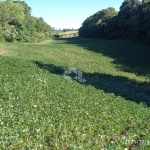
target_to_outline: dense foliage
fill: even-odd
[[[150,0],[143,0],[142,2],[138,0],[124,0],[120,8],[120,11],[117,13],[114,8],[110,8],[102,10],[93,15],[89,17],[83,22],[82,26],[79,30],[79,33],[80,37],[86,37],[103,38],[107,38],[111,39],[118,38],[126,38],[141,41],[146,43],[150,43]]]
[[[38,42],[42,41],[51,37],[51,29],[49,25],[41,18],[38,18],[31,16],[31,8],[23,1],[19,1],[7,0],[3,2],[0,2],[0,41],[6,41],[11,42],[15,41],[30,42]]]

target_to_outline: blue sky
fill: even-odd
[[[32,9],[32,15],[36,17],[41,17],[49,24],[53,27],[58,28],[79,28],[85,19],[91,15],[102,9],[105,9],[109,7],[114,7],[118,12],[119,10],[119,8],[124,0],[100,0],[24,0]]]

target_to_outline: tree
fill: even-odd
[[[22,5],[24,9],[24,14],[27,16],[31,16],[31,7],[27,6],[29,5],[23,1],[14,1],[14,3],[18,3]]]
[[[24,9],[22,5],[18,3],[15,3],[11,0],[6,0],[6,2],[0,2],[0,22],[2,25],[2,26],[7,23],[11,22],[15,20],[19,22],[21,22],[24,18],[25,14],[24,16]]]
[[[150,1],[150,0],[142,0],[142,3],[149,3]]]
[[[105,32],[107,32],[106,29],[108,20],[113,17],[117,15],[117,13],[114,8],[110,7],[109,8],[101,10],[102,11],[99,11],[93,15],[89,17],[83,22],[82,26],[79,30],[79,36],[84,37],[103,37]]]
[[[108,9],[104,9],[87,18],[83,23],[80,29],[79,30],[79,36],[84,37],[108,38],[112,39],[113,38],[126,38],[146,43],[150,43],[150,0],[143,0],[142,2],[138,0],[124,0],[124,1],[120,7],[120,10],[117,15],[117,13],[113,8],[109,7]]]
[[[24,1],[20,1],[6,0],[7,1],[0,2],[0,41],[7,41],[12,42],[18,40],[16,41],[29,42],[40,42],[51,37],[51,27],[45,22],[44,22],[43,18],[38,18],[31,16],[31,9]]]

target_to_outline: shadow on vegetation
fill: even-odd
[[[139,43],[122,40],[113,40],[95,39],[75,38],[67,38],[65,39],[57,39],[60,40],[64,40],[69,44],[74,44],[83,48],[87,50],[102,54],[106,56],[110,57],[113,59],[112,63],[116,65],[114,66],[119,70],[126,72],[133,73],[139,76],[146,76],[150,77],[150,47],[145,45],[139,44]]]
[[[146,82],[142,83],[139,83],[133,80],[129,79],[126,77],[118,76],[114,76],[106,74],[96,73],[83,73],[84,77],[87,81],[85,84],[87,85],[91,85],[98,89],[103,90],[108,93],[113,93],[117,96],[121,96],[125,98],[126,99],[139,103],[143,102],[144,103],[149,107],[150,107],[150,84]]]
[[[149,107],[150,107],[150,84],[146,83],[139,83],[133,80],[126,78],[128,77],[114,76],[106,74],[96,73],[89,73],[83,72],[83,77],[86,81],[83,85],[88,86],[86,85],[91,85],[95,87],[95,88],[99,90],[103,90],[108,93],[113,93],[117,96],[121,96],[125,98],[126,99],[139,103],[143,102],[145,104]],[[61,67],[63,66],[56,66],[52,64],[45,64],[41,62],[35,61],[34,63],[40,68],[44,70],[48,70],[51,74],[52,73],[60,75],[64,75],[62,74],[68,69]]]
[[[34,65],[35,64],[40,68],[44,70],[47,70],[51,73],[55,74],[62,75],[66,69],[64,67],[60,66],[56,66],[52,64],[45,64],[41,62],[37,61],[34,61]]]

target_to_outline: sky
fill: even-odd
[[[42,17],[46,23],[47,22],[51,27],[54,27],[58,29],[68,28],[72,28],[76,29],[80,28],[84,20],[88,17],[92,15],[102,9],[105,9],[109,7],[114,7],[118,12],[121,5],[124,0],[80,0],[24,0],[32,9],[32,10],[31,14],[36,17]]]

